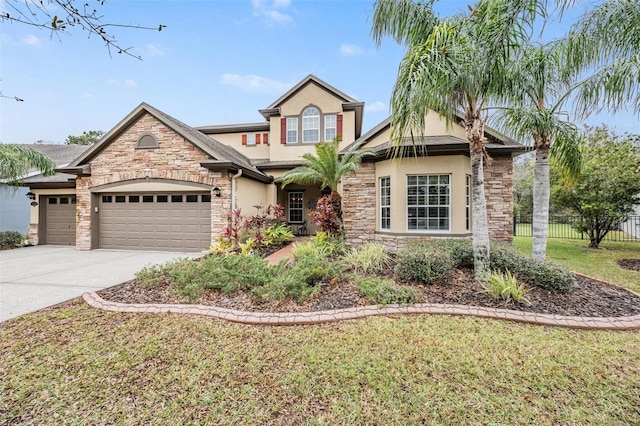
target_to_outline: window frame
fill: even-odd
[[[406,175],[405,184],[405,195],[406,209],[405,213],[406,223],[406,232],[411,233],[450,233],[452,228],[451,218],[452,210],[452,175],[444,173],[442,174],[410,174]],[[426,204],[409,204],[409,188],[413,186],[420,187],[425,187],[426,191],[423,195],[415,194],[417,202],[420,196],[424,197]],[[410,209],[425,209],[427,215],[423,217],[416,215],[416,229],[410,228],[410,217],[409,215]],[[434,219],[436,220],[447,219],[447,229],[434,229],[429,226],[429,221]],[[447,208],[447,216],[441,216],[431,217],[428,212],[433,208],[440,209]],[[434,185],[429,182],[431,177],[437,177],[438,181],[436,185],[438,189],[437,195],[429,193],[429,187]],[[429,197],[438,196],[438,204],[429,204]],[[420,219],[426,221],[426,228],[417,228]],[[448,204],[440,204],[440,196],[446,196],[448,199]],[[446,194],[441,194],[439,187],[446,186],[448,189]],[[426,177],[427,184],[419,184],[419,177]],[[448,184],[442,184],[440,182],[441,177],[448,177]],[[409,183],[409,179],[415,177],[418,182],[414,185]]]
[[[324,125],[324,141],[327,142],[331,142],[338,136],[337,131],[337,114],[328,114],[323,117]],[[333,137],[331,137],[327,134],[328,130],[332,130],[333,132]],[[333,122],[331,127],[328,126],[328,119],[331,119]]]
[[[307,106],[302,112],[301,116],[302,120],[302,144],[319,143],[320,141],[321,117],[322,115],[320,109],[314,106]],[[315,132],[315,139],[307,138],[307,132]],[[313,115],[306,115],[309,111],[313,111]]]
[[[294,117],[286,117],[286,144],[298,144],[298,117],[296,116]]]
[[[254,133],[248,133],[246,136],[246,146],[256,146],[256,134]]]
[[[379,181],[379,227],[381,231],[391,231],[391,177],[389,176],[379,177],[378,183]],[[385,218],[389,225],[385,226]],[[387,189],[387,194],[384,193],[383,189]],[[388,203],[384,202],[385,198],[388,199]],[[386,180],[386,185],[382,182]],[[386,209],[386,215],[384,214]]]
[[[304,223],[304,191],[292,191],[288,192],[287,199],[287,215],[288,223],[296,224],[300,224]],[[292,196],[299,196],[299,207],[292,207]],[[293,211],[300,211],[300,220],[292,220],[291,213]]]

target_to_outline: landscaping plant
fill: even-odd
[[[357,285],[359,291],[368,302],[384,306],[388,304],[406,304],[419,302],[421,299],[421,295],[418,289],[413,287],[397,285],[393,280],[387,278],[373,277],[362,277],[353,275],[351,278]]]
[[[391,268],[392,264],[391,258],[382,244],[376,243],[369,243],[357,248],[350,248],[346,250],[342,258],[346,268],[358,273],[366,274],[381,273],[385,272]]]
[[[526,296],[528,291],[524,285],[518,283],[516,276],[507,271],[503,273],[496,271],[494,271],[488,276],[487,281],[483,282],[482,285],[486,293],[496,300],[503,300],[507,302],[512,301],[530,303]]]

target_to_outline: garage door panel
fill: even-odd
[[[48,196],[45,200],[46,205],[45,210],[45,240],[46,244],[57,245],[75,245],[76,225],[76,207],[75,196],[67,195],[61,196]]]
[[[211,208],[209,202],[200,202],[203,193],[197,196],[198,202],[186,202],[193,198],[192,194],[129,194],[125,197],[119,196],[118,200],[125,201],[116,203],[116,194],[100,196],[100,247],[106,248],[169,250],[200,251],[208,248],[210,244],[211,227],[210,222],[210,212]],[[132,196],[144,202],[129,202]],[[111,202],[106,202],[110,197]]]

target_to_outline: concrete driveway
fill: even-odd
[[[43,245],[39,246],[0,251],[0,322],[59,303],[81,295],[85,292],[103,289],[134,278],[134,273],[147,265],[161,263],[180,257],[198,257],[198,253],[157,252],[141,251],[107,250],[77,251],[75,247]]]

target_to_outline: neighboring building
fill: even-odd
[[[26,233],[29,227],[30,219],[30,204],[31,200],[26,197],[28,189],[24,187],[14,187],[0,184],[0,231],[17,231],[22,233]],[[32,148],[46,155],[52,159],[57,166],[63,166],[69,163],[86,149],[86,146],[72,145],[48,144],[23,144],[22,146]],[[35,171],[28,176],[38,175]]]
[[[191,127],[143,102],[99,141],[51,178],[29,178],[25,183],[38,197],[38,206],[31,208],[30,242],[44,244],[75,244],[80,251],[99,248],[176,250],[198,251],[206,249],[229,223],[232,210],[239,207],[244,215],[255,214],[255,205],[282,204],[293,230],[304,225],[322,192],[318,186],[289,185],[282,189],[281,177],[288,170],[300,165],[303,153],[314,153],[314,144],[339,138],[341,150],[360,140],[366,147],[376,149],[376,157],[363,164],[357,174],[342,181],[345,226],[349,243],[380,241],[392,249],[403,246],[409,239],[428,237],[471,237],[470,196],[470,165],[464,129],[456,123],[449,129],[436,113],[428,115],[424,142],[428,149],[407,149],[407,156],[400,160],[388,159],[390,124],[388,119],[364,135],[361,131],[364,105],[311,74],[266,108],[259,111],[266,121],[256,123]],[[493,158],[492,164],[484,168],[491,237],[510,241],[512,226],[512,157],[524,151],[524,147],[489,129],[488,151]],[[308,232],[315,233],[315,226],[307,224]],[[61,224],[75,223],[75,227],[67,228]]]

